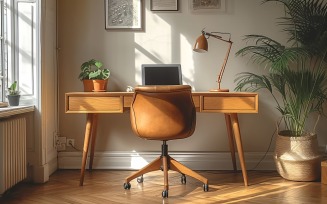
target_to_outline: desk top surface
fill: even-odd
[[[66,96],[79,96],[77,95],[86,96],[119,96],[131,96],[135,93],[133,92],[68,92],[67,91]],[[192,92],[192,95],[195,96],[199,95],[206,96],[254,96],[258,95],[257,93],[249,92]]]

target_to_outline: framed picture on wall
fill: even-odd
[[[110,30],[115,30],[136,31],[143,31],[144,17],[144,1],[146,0],[105,0],[105,29]]]
[[[190,4],[190,10],[193,12],[210,12],[221,11],[225,11],[226,6],[225,4],[225,0],[189,0]]]
[[[178,11],[178,0],[150,0],[150,7],[151,11]]]

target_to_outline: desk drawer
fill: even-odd
[[[226,96],[222,97],[212,96],[203,96],[202,101],[201,110],[199,111],[204,112],[215,112],[236,113],[257,113],[258,109],[257,108],[257,96],[253,95],[255,96]]]
[[[99,97],[94,97],[82,96],[78,97],[70,96],[68,101],[67,99],[66,110],[66,112],[69,113],[75,113],[73,112],[80,113],[122,113],[123,111],[123,107],[122,98],[121,96]]]

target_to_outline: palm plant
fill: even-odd
[[[235,80],[237,83],[235,90],[256,91],[263,89],[268,90],[271,94],[277,105],[277,109],[281,114],[285,123],[285,127],[292,135],[299,136],[303,135],[306,131],[306,121],[310,113],[317,112],[323,114],[323,104],[327,98],[327,82],[326,78],[327,60],[327,4],[322,0],[266,0],[262,3],[271,2],[278,2],[284,5],[286,15],[280,18],[279,26],[283,26],[283,31],[287,33],[289,37],[286,46],[266,36],[260,35],[248,35],[244,37],[247,42],[251,41],[255,44],[244,47],[235,54],[241,56],[249,55],[251,60],[267,69],[268,74],[258,75],[253,73],[247,72],[240,73]]]

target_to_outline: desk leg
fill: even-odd
[[[95,148],[95,144],[97,133],[98,114],[94,114],[93,116],[91,137],[92,138],[91,141],[91,150],[90,155],[89,170],[92,170],[94,155]]]
[[[84,142],[83,153],[81,169],[80,182],[80,186],[83,186],[84,176],[85,169],[87,158],[88,151],[90,138],[91,138],[91,133],[93,122],[93,115],[95,115],[90,113],[88,114],[87,115],[87,119],[85,133]]]
[[[232,126],[233,128],[235,139],[238,152],[241,166],[244,181],[244,185],[247,186],[248,186],[248,181],[246,168],[243,151],[241,136],[240,131],[238,119],[238,117],[236,113],[231,113],[233,114],[230,114]]]
[[[235,149],[234,142],[235,144],[234,140],[234,137],[232,128],[231,123],[231,118],[229,114],[225,114],[225,119],[228,135],[230,149],[231,155],[233,166],[233,170],[236,171],[237,169],[236,162]]]

